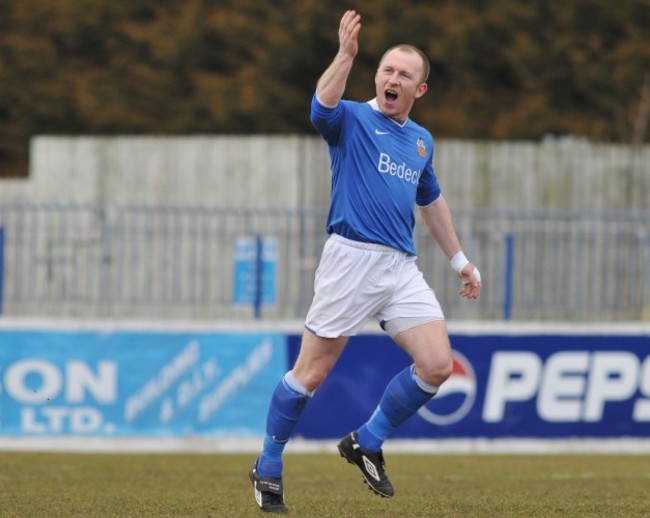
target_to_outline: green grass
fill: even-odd
[[[285,497],[292,516],[313,518],[324,517],[582,517],[650,517],[650,455],[435,455],[387,454],[387,471],[397,492],[393,499],[382,499],[367,490],[358,472],[334,453],[314,454],[291,454],[285,457]],[[247,472],[255,455],[179,454],[97,454],[0,452],[0,517],[7,517],[234,517],[262,517],[254,503]]]

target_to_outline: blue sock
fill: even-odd
[[[387,386],[377,408],[371,417],[358,431],[358,442],[361,447],[373,451],[379,451],[383,443],[390,435],[394,429],[402,424],[435,395],[437,388],[427,384],[416,374],[413,366],[409,366],[394,377]]]
[[[302,413],[309,398],[309,392],[288,372],[277,386],[274,392],[268,412],[267,419],[266,432],[263,449],[257,462],[257,469],[260,476],[267,477],[280,477],[282,473],[282,454],[292,432]]]

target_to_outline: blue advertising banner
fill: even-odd
[[[51,435],[122,436],[259,436],[264,434],[266,411],[271,394],[282,374],[286,371],[287,357],[286,336],[280,333],[193,333],[114,331],[42,331],[0,330],[0,435],[44,436]]]
[[[394,433],[393,438],[580,438],[650,437],[650,336],[524,335],[452,335],[454,374],[443,386],[439,394]],[[314,395],[296,429],[296,435],[311,439],[328,439],[339,438],[358,427],[372,414],[389,380],[398,372],[410,364],[410,358],[385,335],[363,335],[352,339],[329,377]],[[299,336],[289,336],[289,362],[293,361],[299,349]]]

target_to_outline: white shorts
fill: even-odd
[[[419,319],[423,322],[433,320],[443,320],[444,316],[436,296],[425,280],[416,263],[416,257],[383,245],[358,242],[333,234],[325,244],[314,282],[315,295],[305,321],[306,328],[318,336],[331,338],[356,335],[370,319],[375,318],[379,323],[399,318]]]

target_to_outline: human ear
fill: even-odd
[[[428,87],[427,83],[422,83],[416,88],[415,98],[419,98],[423,96],[427,91]]]

